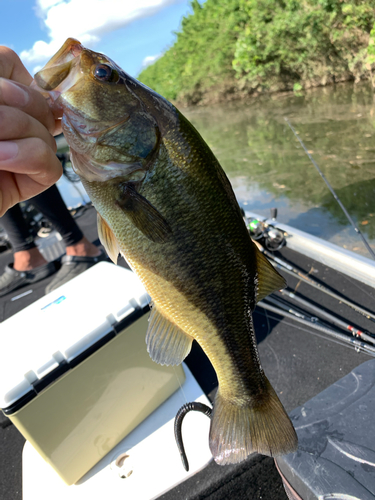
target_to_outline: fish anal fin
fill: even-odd
[[[147,199],[137,192],[135,185],[132,183],[126,183],[122,189],[121,196],[116,203],[126,214],[137,228],[148,238],[152,241],[158,243],[165,243],[170,237],[172,233],[170,226],[164,218],[159,212]]]
[[[291,422],[269,381],[266,379],[266,390],[261,398],[254,399],[252,403],[237,404],[227,400],[220,395],[220,387],[215,399],[210,430],[210,449],[215,461],[221,465],[238,463],[246,459],[250,454],[255,452],[275,457],[297,451],[298,444],[297,435]]]
[[[255,245],[256,251],[256,256],[258,276],[258,286],[256,298],[256,303],[263,299],[271,293],[278,290],[282,289],[286,287],[286,282],[284,278],[276,271],[272,265],[262,253],[258,249]]]
[[[99,238],[105,249],[108,255],[115,264],[117,264],[118,256],[120,252],[118,244],[116,239],[112,231],[109,227],[105,220],[101,217],[99,213],[97,213],[97,220],[98,232]]]
[[[146,336],[147,349],[152,360],[162,365],[179,365],[190,352],[193,339],[178,327],[172,323],[161,314],[153,304],[151,311],[148,328]]]

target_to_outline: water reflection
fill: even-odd
[[[370,84],[342,84],[332,87],[315,89],[300,96],[289,95],[262,97],[248,102],[185,110],[185,114],[197,128],[213,150],[230,179],[239,201],[249,209],[267,216],[271,207],[277,206],[279,210],[278,220],[365,255],[369,256],[363,244],[352,228],[326,186],[284,120],[285,115],[294,126],[326,177],[335,190],[350,214],[375,250],[375,105],[373,92]]]

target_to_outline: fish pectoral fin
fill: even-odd
[[[146,336],[147,349],[152,360],[162,365],[179,365],[190,352],[193,339],[178,327],[163,316],[153,304],[151,311],[148,328]]]
[[[97,220],[98,232],[99,238],[105,249],[108,255],[115,264],[117,264],[118,256],[120,252],[117,241],[112,231],[109,227],[105,220],[101,217],[99,213],[97,213]]]
[[[239,463],[244,460],[252,453],[256,452],[266,455],[275,457],[297,451],[298,439],[294,427],[267,378],[265,378],[265,389],[261,397],[254,397],[248,402],[240,400],[239,402],[225,399],[220,393],[220,386],[214,401],[209,438],[209,446],[215,461],[220,465]]]
[[[138,193],[133,183],[126,183],[122,189],[121,198],[117,200],[116,204],[123,210],[137,228],[148,238],[152,241],[158,243],[164,243],[172,236],[172,231],[168,223],[155,207],[144,197]]]
[[[276,271],[272,265],[262,253],[258,249],[254,243],[256,250],[256,257],[258,276],[258,286],[256,298],[256,303],[263,299],[271,293],[278,290],[282,289],[286,287],[286,282],[284,278]]]

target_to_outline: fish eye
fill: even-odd
[[[108,65],[104,64],[99,64],[94,68],[93,73],[94,76],[97,80],[105,82],[110,82],[114,83],[118,81],[119,77],[117,71],[112,68]]]

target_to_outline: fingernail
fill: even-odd
[[[3,101],[6,105],[20,107],[26,106],[29,101],[29,94],[23,89],[19,86],[8,79],[0,78],[0,95]]]
[[[17,155],[19,150],[18,145],[16,142],[8,141],[0,141],[0,161],[4,161],[12,159]]]

